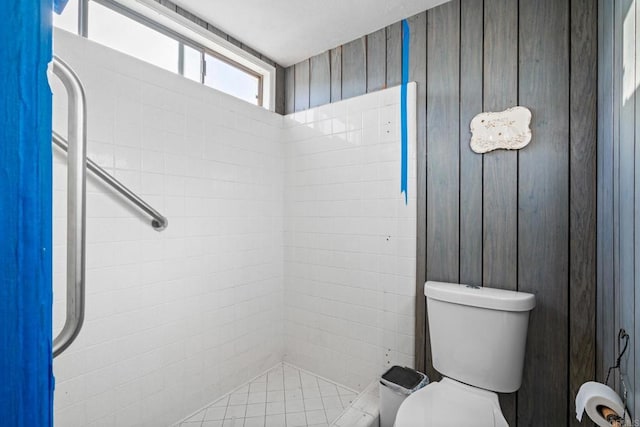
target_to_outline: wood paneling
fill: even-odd
[[[367,50],[366,59],[367,66],[366,70],[367,76],[367,93],[376,91],[386,87],[386,30],[384,28],[366,36],[367,43],[366,46]]]
[[[401,84],[402,40],[402,32],[401,23],[398,22],[391,25],[386,28],[386,87],[392,87]]]
[[[518,246],[518,151],[496,150],[483,155],[483,174],[482,189],[483,193],[482,218],[483,251],[482,284],[486,286],[517,290]],[[483,81],[483,111],[500,111],[518,104],[518,0],[484,0],[484,29],[483,52],[484,58]],[[513,426],[516,422],[516,397],[512,394],[500,395],[500,403],[508,423]]]
[[[455,283],[459,281],[459,102],[460,75],[459,44],[460,2],[455,0],[428,11],[427,40],[427,62],[429,66],[427,77],[427,218],[427,258],[426,262],[427,280],[445,281]]]
[[[640,393],[636,392],[640,384],[640,370],[638,366],[640,347],[637,339],[640,320],[640,294],[637,290],[640,273],[640,183],[640,144],[638,137],[640,130],[640,98],[637,93],[640,82],[640,47],[637,42],[640,31],[640,5],[637,0],[620,0],[615,2],[599,1],[600,20],[599,31],[600,42],[599,57],[600,72],[598,116],[599,127],[598,162],[598,318],[603,320],[598,322],[597,370],[600,378],[604,378],[617,356],[618,347],[617,334],[623,328],[631,338],[626,352],[622,358],[619,371],[613,371],[610,381],[621,395],[627,394],[627,407],[635,421],[640,411]]]
[[[568,412],[567,372],[568,362],[568,233],[569,97],[569,36],[568,32],[569,14],[568,2],[553,0],[520,3],[519,51],[519,102],[533,110],[532,130],[535,140],[519,153],[518,200],[518,290],[536,294],[536,307],[531,316],[523,381],[518,397],[518,425],[553,425],[560,419],[566,419]]]
[[[597,81],[597,0],[571,0],[571,38],[570,67],[572,75],[570,82],[570,211],[569,222],[570,226],[569,267],[569,328],[569,392],[567,397],[570,403],[574,399],[581,384],[596,378],[596,353],[594,337],[596,333],[596,323],[594,313],[596,294],[596,213],[593,208],[596,204]],[[568,412],[569,424],[575,426],[581,425],[573,415],[573,405],[569,404]]]
[[[416,327],[416,366],[436,381],[440,376],[432,367],[423,291],[425,278],[520,290],[536,293],[537,305],[531,316],[523,385],[518,394],[500,395],[503,412],[511,426],[561,425],[573,422],[573,401],[578,385],[592,377],[606,359],[601,348],[596,348],[596,338],[607,335],[600,329],[595,331],[596,291],[595,201],[596,167],[611,175],[614,167],[596,162],[595,113],[596,0],[456,0],[409,18],[409,80],[418,82],[418,213]],[[331,101],[358,95],[381,85],[373,65],[385,58],[385,86],[394,86],[401,82],[402,31],[400,22],[385,28],[385,54],[380,52],[382,30],[330,51]],[[520,104],[532,109],[533,141],[519,152],[498,151],[479,156],[469,149],[471,118],[481,111],[500,110]],[[614,215],[604,213],[602,220],[613,222]],[[612,275],[612,267],[597,274]],[[341,91],[333,94],[339,81]],[[600,294],[606,287],[598,284]]]
[[[262,54],[249,46],[243,43],[241,43],[241,49],[248,53],[257,58],[262,59]],[[266,61],[264,62],[269,62],[271,61],[266,58],[262,60]],[[274,64],[269,64],[272,65]]]
[[[292,113],[296,111],[295,106],[295,80],[294,76],[295,72],[295,68],[293,67],[288,67],[285,71],[285,113],[288,114]]]
[[[309,60],[305,60],[295,65],[295,71],[294,75],[295,89],[294,91],[295,95],[295,111],[305,110],[309,108],[309,93],[310,88],[309,73]]]
[[[224,32],[211,24],[208,24],[207,26],[207,30],[217,35],[225,40],[229,39],[228,38],[228,35]]]
[[[484,155],[483,184],[483,284],[487,286],[517,290],[517,209],[518,151],[497,150]],[[484,0],[484,11],[484,111],[500,111],[518,104],[518,44],[518,0]]]
[[[285,98],[286,78],[285,76],[286,72],[284,68],[276,64],[276,85],[275,108],[275,112],[279,114],[285,114],[285,105],[286,101]]]
[[[619,274],[618,278],[619,296],[619,327],[633,334],[635,327],[634,305],[635,301],[635,235],[634,231],[635,202],[635,114],[635,79],[636,65],[635,54],[636,0],[621,0],[616,3],[618,22],[623,22],[620,42],[621,64],[622,68],[621,83],[622,96],[618,99],[619,111],[619,138],[618,142],[619,164],[617,177],[619,181],[618,198],[619,240]],[[626,387],[633,395],[635,375],[635,345],[630,345],[621,362],[620,373]]]
[[[328,51],[321,54],[310,58],[310,107],[313,107],[329,103],[331,99],[331,90],[330,79],[331,75],[330,70],[330,60],[329,53]]]
[[[364,94],[366,90],[367,83],[366,76],[367,69],[366,64],[366,37],[361,37],[342,46],[342,98],[345,99]]]
[[[464,283],[478,285],[482,285],[483,241],[483,198],[483,156],[479,156],[470,149],[471,134],[469,124],[474,116],[483,109],[483,0],[461,0],[460,71],[460,175],[460,283]]]
[[[599,141],[597,155],[598,168],[597,173],[598,178],[597,243],[597,315],[599,320],[597,324],[596,378],[604,382],[607,367],[614,364],[615,332],[615,301],[613,289],[614,279],[614,265],[613,261],[614,247],[613,183],[614,179],[613,169],[615,128],[613,118],[614,105],[613,101],[614,87],[614,3],[607,0],[599,0],[598,38],[600,46],[598,64],[598,137]]]
[[[614,43],[616,47],[614,52],[613,65],[615,71],[613,76],[614,90],[617,96],[613,105],[613,113],[618,122],[614,124],[613,131],[614,142],[612,159],[613,163],[612,171],[613,175],[612,183],[613,185],[613,228],[615,231],[613,235],[613,278],[614,308],[615,314],[613,318],[613,326],[615,331],[619,330],[620,326],[620,315],[618,312],[620,306],[620,260],[620,179],[619,175],[620,171],[620,129],[621,125],[619,121],[620,117],[620,96],[622,85],[622,79],[623,73],[618,70],[622,70],[622,56],[621,51],[623,27],[622,23],[624,16],[618,2],[613,2],[616,7],[614,7],[614,13],[616,25],[614,33]],[[615,389],[619,388],[619,374],[613,374],[613,383]],[[611,339],[612,350],[616,348],[616,343],[615,334],[610,334],[615,336]],[[614,361],[618,353],[614,351]]]
[[[177,5],[172,2],[168,0],[157,0],[155,1],[175,12],[177,11]]]
[[[264,55],[260,54],[259,53],[259,58],[268,64],[273,66],[275,67],[279,67],[279,65],[269,58]]]
[[[330,80],[331,90],[331,102],[338,101],[342,99],[342,48],[338,47],[330,50],[330,65],[331,75]]]
[[[227,36],[227,40],[232,44],[240,48],[241,48],[242,44],[241,41],[231,36]]]
[[[427,277],[426,266],[426,185],[427,175],[426,160],[427,84],[427,13],[425,12],[412,17],[407,20],[410,29],[409,50],[409,64],[408,79],[417,83],[417,215],[416,282],[416,317],[415,328],[416,342],[425,343],[415,347],[416,368],[428,374],[430,378],[435,379],[439,378],[438,373],[432,367],[429,343],[430,342],[426,317],[426,301],[424,295],[424,283]]]
[[[179,15],[200,26],[204,28],[208,28],[208,24],[203,20],[197,16],[186,10],[178,6],[172,7],[170,2],[165,1],[160,4],[174,11]],[[226,39],[229,40],[229,36],[227,34]]]

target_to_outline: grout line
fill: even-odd
[[[264,420],[263,427],[266,427],[266,420],[267,416],[266,409],[268,403],[267,402],[267,398],[268,380],[268,374],[265,382],[264,393]],[[249,395],[251,395],[251,384],[253,384],[253,382],[250,383]]]
[[[347,406],[343,407],[340,413],[332,420],[328,419],[324,398],[321,392],[319,398],[322,403],[322,409],[327,423],[330,427],[349,410],[353,407],[353,403],[356,401],[370,389],[371,383],[361,392],[355,390],[331,380],[287,362],[282,361],[271,368],[258,375],[196,411],[173,425],[174,427],[178,427],[187,420],[200,412],[204,411],[203,418],[200,423],[200,427],[204,425],[207,411],[215,403],[226,397],[225,413],[223,417],[223,423],[226,418],[232,395],[245,386],[248,387],[247,395],[250,395],[251,384],[261,377],[266,375],[264,405],[265,403],[264,422],[266,427],[266,413],[268,386],[269,382],[268,377],[269,372],[280,369],[282,380],[282,387],[284,411],[283,415],[285,424],[282,427],[286,427],[287,409],[285,379],[285,368],[293,369],[297,371],[301,394],[305,421],[308,426],[307,412],[304,395],[304,389],[301,378],[303,373],[313,377],[319,391],[320,391],[318,380],[322,380],[336,387],[337,395],[331,397],[336,397],[342,403],[342,398],[340,394],[340,388],[356,395],[352,402]],[[243,420],[246,420],[247,409],[249,404],[247,399],[247,404],[244,404],[245,410]]]
[[[304,395],[304,390],[302,386],[301,376],[301,372],[298,368],[297,372],[298,374],[298,380],[300,384],[300,386],[302,401],[303,412],[305,417],[305,422],[308,426],[307,412]]]
[[[228,396],[227,399],[225,409],[225,414],[223,416],[223,425],[224,423],[225,418],[226,420],[226,416],[228,409],[230,400],[230,396]],[[205,415],[206,417],[206,414]]]
[[[264,371],[260,374],[256,376],[244,383],[228,392],[220,396],[216,399],[210,402],[204,406],[193,412],[189,414],[189,415],[173,424],[172,427],[178,427],[187,420],[203,410],[208,409],[212,405],[225,397],[228,397],[226,408],[228,408],[230,399],[230,395],[234,393],[241,388],[250,383],[255,381],[260,377],[267,374],[270,371],[275,369],[279,366],[282,366],[283,362],[278,362],[277,364],[270,368]],[[226,415],[226,409],[225,411],[225,417]]]
[[[284,401],[283,399],[284,405],[284,421],[285,423],[283,427],[287,427],[287,404],[285,384],[284,377],[285,377],[284,372],[284,366],[285,366],[283,362],[281,362],[282,372],[282,386]]]
[[[356,390],[344,385],[338,383],[334,381],[315,373],[309,371],[304,369],[285,361],[282,361],[283,365],[288,366],[310,375],[314,376],[319,379],[321,379],[332,384],[347,390],[351,392],[356,394],[360,394],[360,392],[356,391]]]

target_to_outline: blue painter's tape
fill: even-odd
[[[54,0],[53,3],[53,11],[59,15],[62,13],[68,2],[68,0]]]
[[[11,2],[11,11],[0,16],[0,40],[11,40],[0,48],[0,80],[4,86],[0,99],[0,228],[2,236],[0,245],[0,426],[49,427],[53,425],[52,327],[51,238],[52,198],[51,93],[47,77],[47,67],[52,55],[51,0],[17,0]]]
[[[408,204],[408,135],[407,112],[407,86],[409,78],[409,50],[410,28],[407,20],[402,20],[402,63],[401,100],[400,104],[401,112],[401,193],[403,193],[405,198],[405,204]]]

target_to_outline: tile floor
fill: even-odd
[[[334,422],[330,427],[379,427],[379,381],[375,380],[366,389],[355,398],[350,407],[345,410]]]
[[[281,364],[246,385],[223,397],[179,424],[180,427],[308,427],[327,427],[342,414],[345,408],[350,407],[357,395],[354,391],[287,364]]]

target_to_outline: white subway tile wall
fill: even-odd
[[[285,361],[360,391],[393,364],[412,366],[414,355],[416,214],[415,83],[408,85],[408,202],[400,192],[400,87],[393,88],[289,115],[285,122],[286,168],[285,197]]]
[[[88,101],[88,156],[169,218],[169,227],[160,233],[152,229],[148,220],[89,174],[87,197],[87,308],[85,325],[77,341],[53,363],[56,382],[54,423],[58,426],[169,426],[284,360],[360,392],[391,364],[413,365],[415,278],[415,85],[409,84],[409,205],[400,194],[399,93],[398,87],[283,117],[60,30],[54,30],[55,52],[73,67],[84,83]],[[66,246],[66,156],[54,149],[54,335],[64,323]],[[62,86],[52,77],[54,97],[54,130],[66,136],[66,102]]]
[[[77,341],[55,361],[55,426],[167,426],[283,360],[283,182],[282,117],[67,33],[55,31],[55,52],[71,65],[84,83],[88,102],[88,151],[91,158],[170,219],[167,230],[153,231],[148,220],[89,174],[87,209],[87,300],[85,325]],[[54,265],[55,334],[64,322],[65,285],[66,156],[55,150]],[[66,136],[66,101],[60,84],[52,78],[56,109],[54,129]]]

